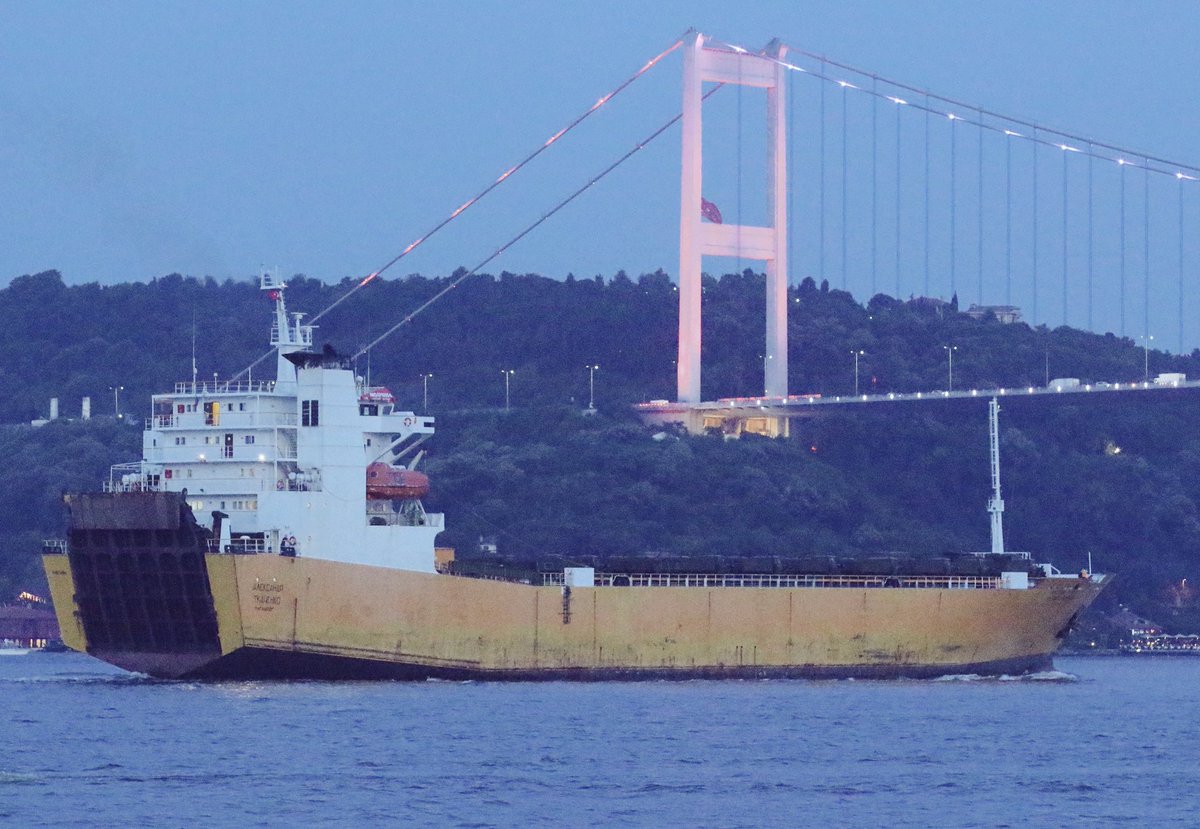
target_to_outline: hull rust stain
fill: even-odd
[[[221,649],[203,659],[171,659],[169,654],[93,652],[98,657],[159,676],[214,677],[349,677],[515,679],[627,679],[719,677],[924,677],[958,672],[1017,673],[1046,668],[1069,620],[1098,594],[1101,585],[1077,579],[1045,579],[1029,590],[826,588],[575,587],[565,613],[562,589],[300,558],[206,555]],[[46,556],[47,570],[68,646],[88,651],[71,599],[70,573],[61,556]]]

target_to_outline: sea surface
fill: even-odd
[[[514,684],[427,682],[165,682],[123,673],[80,654],[0,655],[0,825],[18,827],[137,826],[762,827],[1196,827],[1200,819],[1200,657],[1059,658],[1055,672],[1019,679],[946,678],[928,681],[708,681],[589,684]]]

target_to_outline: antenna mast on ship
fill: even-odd
[[[988,502],[988,511],[991,517],[991,553],[1004,553],[1003,522],[1004,503],[1001,495],[1000,481],[999,426],[998,421],[1000,408],[996,398],[992,398],[989,405],[990,461],[993,493]]]
[[[289,321],[289,316],[284,299],[285,283],[279,279],[277,274],[264,270],[260,278],[260,290],[274,305],[274,318],[271,334],[271,343],[277,350],[277,369],[275,391],[290,393],[295,391],[296,378],[295,367],[286,359],[285,355],[311,347],[313,326],[301,324],[303,313],[291,313],[294,321]]]

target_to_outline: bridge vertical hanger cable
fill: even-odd
[[[1038,176],[1039,144],[1037,140],[1037,132],[1036,127],[1034,131],[1032,173],[1032,208],[1031,212],[1032,226],[1032,278],[1033,286],[1031,323],[1036,326],[1039,319],[1038,310],[1038,289],[1039,229],[1038,218],[1039,196]]]
[[[740,277],[743,269],[741,256],[743,219],[742,212],[742,176],[743,156],[742,152],[743,122],[743,73],[742,62],[738,60],[737,65],[736,131],[736,186],[737,240],[738,254],[736,258],[736,273]]]
[[[983,263],[984,241],[984,137],[983,114],[982,107],[978,111],[978,163],[977,180],[978,184],[977,217],[977,300],[981,307],[984,303],[984,267]]]
[[[1015,137],[1056,147],[1061,142],[1038,137],[1039,132],[1044,136],[1054,136],[1069,141],[1085,143],[1119,155],[1141,157],[1160,166],[1152,167],[1151,172],[1175,177],[1179,170],[1189,170],[1193,175],[1187,176],[1187,180],[1200,180],[1200,166],[1183,163],[1106,143],[1061,129],[1035,123],[1028,120],[986,109],[918,87],[880,76],[879,80],[897,89],[920,95],[929,95],[932,99],[957,108],[977,111],[1000,122],[1029,129],[1031,133],[1025,134],[985,124],[983,128],[998,132],[1007,132]],[[820,60],[822,64],[857,74],[862,77],[876,77],[868,71],[789,45],[789,54],[802,56],[814,60]],[[781,62],[788,69],[813,73],[787,62]],[[1102,160],[1116,162],[1117,156],[1096,155]],[[944,117],[950,113],[944,110],[934,109],[932,114]],[[884,98],[895,100],[892,95],[879,95]],[[817,76],[831,80],[823,72]]]
[[[1126,161],[1122,158],[1119,162],[1120,168],[1120,183],[1119,202],[1120,206],[1119,225],[1120,254],[1119,261],[1119,297],[1120,301],[1119,316],[1119,332],[1123,338],[1126,334],[1125,316],[1126,292]]]
[[[949,233],[950,237],[949,266],[950,293],[952,298],[956,296],[956,251],[957,233],[956,229],[957,205],[956,166],[956,139],[955,118],[951,115],[949,120],[950,124],[950,196],[949,200],[950,212],[950,222]]]
[[[1180,182],[1200,180],[1200,166],[1181,163],[1147,153],[1125,149],[1120,146],[990,110],[974,104],[967,104],[922,88],[892,80],[812,52],[788,45],[789,54],[820,62],[820,71],[802,68],[791,62],[780,61],[788,70],[808,72],[827,82],[840,82],[827,76],[829,68],[837,68],[873,79],[870,87],[849,87],[861,89],[875,99],[885,98],[900,104],[900,98],[879,89],[880,82],[893,87],[895,91],[904,90],[927,97],[922,108],[933,115],[945,117],[954,114],[945,107],[961,107],[973,111],[974,124],[982,134],[986,130],[1030,142],[1033,150],[1033,173],[1031,254],[1032,262],[1031,273],[1032,293],[1029,298],[1032,308],[1031,321],[1034,325],[1041,323],[1039,272],[1042,241],[1039,213],[1041,209],[1040,176],[1040,145],[1062,148],[1063,144],[1059,139],[1085,144],[1089,160],[1088,181],[1088,307],[1089,328],[1095,328],[1095,257],[1094,242],[1095,220],[1094,161],[1099,160],[1125,166],[1130,158],[1139,158],[1144,167],[1143,174],[1175,175]],[[1011,180],[1012,173],[1011,142],[1006,142],[1005,158],[1006,180],[1005,299],[1012,304],[1012,203]],[[875,177],[878,151],[875,132],[877,116],[873,109],[872,128],[873,205],[872,222],[877,230],[877,184]],[[1124,325],[1126,299],[1124,284],[1128,281],[1122,276],[1121,316],[1124,336],[1128,330]],[[1070,244],[1068,240],[1068,292],[1066,318],[1070,317],[1069,277],[1070,267]],[[981,232],[976,239],[977,251],[986,248],[986,237]],[[877,278],[878,264],[874,249],[876,241],[873,237],[873,279]],[[903,171],[897,170],[897,193],[902,190]],[[1119,241],[1124,248],[1128,245],[1128,233],[1123,232]],[[903,229],[902,200],[898,211],[899,227]],[[982,271],[983,254],[977,253],[977,263]],[[902,238],[898,232],[898,255],[903,246]],[[981,184],[979,196],[985,198],[985,184]],[[981,145],[977,149],[981,155],[986,155],[986,148]],[[1143,311],[1148,314],[1149,302],[1143,301]],[[1068,161],[1067,186],[1071,187]],[[1144,257],[1148,271],[1150,256]],[[1070,151],[1085,152],[1082,147]],[[986,176],[986,165],[982,165],[984,177]],[[1068,209],[1071,200],[1068,192],[1067,197]],[[1123,196],[1121,208],[1126,209]],[[982,226],[977,217],[977,228]],[[1071,224],[1068,216],[1068,233]],[[900,130],[898,123],[898,146]],[[1152,278],[1147,271],[1147,280]]]
[[[926,107],[924,114],[924,197],[923,242],[924,246],[923,261],[924,267],[923,296],[930,297],[930,124],[929,97],[926,93],[925,98]]]
[[[877,225],[878,209],[878,107],[877,78],[872,75],[872,142],[871,146],[872,160],[871,190],[872,194],[871,203],[871,296],[875,296],[877,292],[877,262],[878,230]]]
[[[819,95],[819,117],[820,121],[819,140],[819,258],[818,276],[823,282],[826,278],[825,267],[826,260],[825,255],[826,236],[825,227],[826,199],[826,101],[825,90],[827,85],[825,81],[826,75],[824,62],[822,59]]]
[[[797,260],[795,254],[795,231],[794,187],[796,175],[795,154],[795,106],[796,108],[794,89],[795,72],[788,72],[787,112],[788,128],[787,208],[788,212],[788,258],[789,270],[788,279],[790,288],[791,275],[797,272]]]
[[[895,264],[896,298],[901,299],[901,215],[902,194],[901,187],[901,115],[902,105],[898,103],[896,109],[895,133],[896,137],[895,202]]]
[[[843,84],[842,90],[841,181],[841,267],[842,271],[841,286],[843,290],[847,290],[848,284],[847,240],[848,236],[847,219],[848,170],[847,157],[847,134],[848,130],[847,117],[847,87]]]
[[[1183,179],[1181,175],[1177,178],[1178,190],[1178,315],[1178,323],[1179,339],[1178,350],[1179,354],[1184,354],[1184,212]]]
[[[1068,325],[1068,305],[1069,301],[1068,278],[1068,256],[1069,176],[1068,161],[1069,151],[1065,149],[1062,152],[1062,325]]]
[[[1005,289],[1006,305],[1012,306],[1012,191],[1011,154],[1012,136],[1006,133],[1005,146],[1006,150],[1005,159],[1006,183],[1006,248],[1005,271]]]
[[[1087,185],[1088,195],[1087,217],[1088,227],[1087,239],[1088,255],[1087,294],[1087,320],[1088,330],[1094,330],[1093,323],[1094,260],[1094,200],[1093,181],[1094,161],[1091,144],[1089,142],[1088,173]]]
[[[1149,318],[1151,270],[1150,265],[1150,235],[1149,160],[1147,159],[1143,174],[1143,239],[1144,249],[1143,262],[1144,274],[1143,297],[1143,335],[1149,338]]]

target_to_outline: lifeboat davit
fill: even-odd
[[[382,462],[373,462],[367,468],[367,498],[374,500],[391,500],[420,499],[429,493],[430,485],[428,476],[421,472],[392,466]]]

